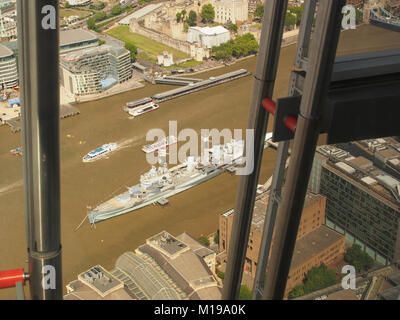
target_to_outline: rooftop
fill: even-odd
[[[228,32],[229,34],[229,31],[223,27],[221,26],[210,27],[206,26],[208,27],[189,27],[189,29],[196,30],[204,34],[209,35],[213,35],[222,34]]]
[[[296,241],[296,244],[293,255],[290,269],[294,269],[303,264],[313,257],[313,256],[317,255],[327,247],[345,237],[336,231],[335,231],[324,225],[323,225],[312,231]]]
[[[165,254],[169,257],[173,257],[180,253],[181,253],[188,250],[189,248],[188,246],[171,235],[168,232],[164,231],[160,233],[148,239],[147,239],[146,243]]]
[[[150,13],[155,10],[159,8],[164,4],[160,3],[158,4],[150,4],[136,11],[130,15],[126,17],[119,22],[119,24],[124,25],[129,25],[130,21],[133,19],[139,19]]]
[[[3,58],[8,57],[13,55],[13,53],[10,49],[5,46],[1,44],[0,45],[0,58]]]
[[[61,47],[76,43],[82,42],[85,41],[96,40],[98,37],[92,33],[82,29],[70,29],[72,30],[68,30],[60,31],[60,45]]]

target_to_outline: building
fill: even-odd
[[[324,225],[322,225],[314,230],[297,239],[295,248],[293,254],[289,273],[285,291],[285,296],[286,298],[295,286],[303,284],[304,276],[312,267],[317,267],[322,264],[329,265],[342,259],[345,253],[345,237],[336,231]]]
[[[98,37],[92,33],[82,29],[73,29],[71,30],[65,30],[60,32],[60,52],[61,54],[76,50],[99,46],[98,45]]]
[[[64,300],[132,300],[135,298],[129,294],[129,291],[125,287],[124,283],[107,271],[102,266],[98,265],[78,275],[78,279],[72,282],[67,285],[67,293],[64,297]]]
[[[116,46],[103,45],[98,47],[70,52],[66,54],[62,54],[60,58],[61,71],[60,80],[61,85],[71,94],[80,95],[94,94],[105,90],[115,84],[124,82],[128,80],[132,77],[132,70],[131,65],[130,52],[124,48]]]
[[[91,0],[69,0],[66,2],[68,2],[70,6],[85,6],[90,4],[91,2]]]
[[[215,262],[209,262],[215,257],[210,250],[199,244],[193,244],[194,239],[186,234],[175,237],[164,231],[146,240],[146,244],[142,245],[136,250],[136,254],[141,257],[145,257],[152,260],[156,264],[173,279],[173,280],[186,295],[188,299],[197,300],[217,300],[221,299],[222,292],[214,273],[209,269],[209,265],[215,264]]]
[[[209,49],[213,47],[213,46],[217,46],[230,40],[230,32],[222,26],[208,27],[189,27],[188,32],[188,42],[197,44],[198,46],[203,47]]]
[[[96,266],[78,276],[78,280],[74,281],[67,285],[67,295],[63,298],[69,300],[75,299],[88,300],[100,299],[109,300],[125,300],[129,299],[142,300],[216,300],[221,299],[221,289],[212,271],[215,270],[215,253],[202,245],[187,233],[175,237],[164,231],[146,240],[145,244],[136,249],[135,252],[126,252],[117,259],[114,269],[109,272],[100,266]]]
[[[18,85],[18,75],[17,62],[15,54],[8,48],[0,44],[0,88],[4,86],[8,88],[14,87]]]
[[[293,256],[286,289],[285,296],[297,285],[302,282],[306,273],[314,266],[318,266],[322,263],[329,264],[343,258],[345,241],[344,236],[324,225],[325,215],[326,198],[321,195],[309,192],[306,197],[303,211],[298,231],[296,246]],[[255,277],[258,258],[260,253],[260,249],[265,218],[268,203],[269,193],[264,193],[256,200],[254,208],[247,249],[244,269],[253,278]],[[227,255],[231,233],[234,214],[234,210],[230,210],[220,216],[219,225],[219,241],[220,254],[218,257],[222,262],[226,262]]]
[[[347,242],[360,244],[364,251],[380,263],[385,264],[396,261],[400,258],[400,181],[386,172],[376,167],[373,162],[361,156],[355,157],[344,150],[329,146],[317,147],[309,184],[313,191],[319,192],[327,197],[326,214],[326,224],[330,227],[345,235]]]
[[[236,23],[239,21],[244,22],[248,20],[248,0],[217,0],[212,3],[215,11],[215,21],[222,24],[226,24],[227,22]]]
[[[161,54],[157,56],[159,66],[160,65],[164,65],[162,66],[168,67],[174,64],[173,58],[173,54],[167,51],[164,51],[163,54]]]
[[[133,13],[122,19],[117,23],[120,25],[130,25],[132,20],[137,21],[144,19],[145,16],[148,15],[153,12],[156,11],[158,12],[162,10],[163,3],[159,3],[157,4],[150,4],[138,10]]]

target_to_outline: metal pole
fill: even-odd
[[[279,143],[271,188],[264,224],[256,272],[253,289],[253,299],[257,300],[262,298],[264,290],[264,286],[266,270],[268,263],[278,207],[281,200],[281,194],[285,170],[289,154],[290,141],[283,141]],[[305,2],[301,22],[299,33],[295,64],[296,67],[306,69],[308,61],[308,53],[309,45],[316,6],[316,0],[310,0]],[[291,81],[288,95],[293,96],[295,93],[295,82]]]
[[[27,244],[28,250],[31,299],[62,299],[61,247],[60,234],[60,179],[59,156],[59,29],[58,0],[18,0],[17,5],[18,27],[19,69],[21,92],[24,181],[25,195],[25,210],[27,222]]]
[[[328,91],[341,27],[341,9],[345,4],[345,0],[320,0],[314,39],[312,44],[310,58],[300,110],[291,158],[283,195],[283,201],[278,212],[275,241],[272,247],[271,257],[263,299],[283,299],[290,266],[296,240],[298,228],[304,203],[311,168],[319,134],[319,119],[322,112],[321,107]]]
[[[274,169],[273,178],[270,195],[268,200],[268,204],[264,224],[262,237],[256,271],[253,290],[253,299],[257,300],[263,298],[265,275],[269,257],[270,250],[273,234],[278,206],[281,201],[281,192],[283,181],[284,172],[286,165],[290,143],[290,141],[284,141],[279,144],[277,154],[277,162]]]
[[[248,128],[254,130],[254,171],[249,175],[241,176],[239,183],[235,209],[235,214],[233,223],[228,255],[228,260],[222,298],[226,300],[238,298],[241,284],[244,263],[247,246],[256,191],[263,152],[265,134],[268,122],[268,112],[260,106],[263,99],[272,97],[278,64],[284,24],[288,1],[286,0],[268,0],[265,5],[261,37],[250,109],[248,124]]]

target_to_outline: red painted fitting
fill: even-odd
[[[286,117],[284,122],[285,126],[293,132],[295,132],[295,131],[297,124],[297,119],[293,117],[289,116],[290,117]]]
[[[21,282],[24,286],[25,280],[24,270],[22,268],[20,269],[10,270],[4,271],[0,271],[0,289],[10,288],[16,286],[16,282]]]
[[[276,108],[276,103],[271,99],[267,98],[262,101],[262,105],[264,109],[265,109],[273,115],[275,114]]]

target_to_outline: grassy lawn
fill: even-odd
[[[190,68],[198,65],[202,63],[202,62],[197,61],[193,59],[192,59],[185,62],[178,64],[176,64],[168,68],[176,69],[174,68]]]
[[[137,47],[147,52],[148,55],[156,58],[158,54],[162,53],[163,51],[167,51],[172,52],[173,56],[174,56],[174,60],[178,60],[190,57],[188,55],[182,52],[145,37],[138,34],[129,32],[129,26],[119,26],[107,31],[108,34],[125,42],[134,44]]]
[[[62,19],[65,17],[67,17],[75,15],[81,17],[79,18],[84,18],[90,15],[91,13],[91,11],[78,10],[74,9],[60,9],[60,18]]]

